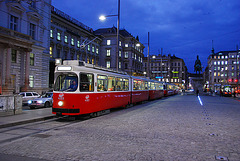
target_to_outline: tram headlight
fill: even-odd
[[[63,101],[59,101],[58,104],[59,106],[63,106]]]

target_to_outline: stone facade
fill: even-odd
[[[80,60],[90,64],[99,65],[100,49],[100,44],[102,40],[94,35],[92,28],[87,26],[63,12],[52,6],[51,11],[51,19],[50,40],[50,44],[49,48],[50,52],[50,81],[49,83],[51,87],[54,82],[54,72],[55,62],[54,64],[56,58],[60,58],[63,60]]]
[[[0,1],[1,14],[0,29],[0,64],[1,68],[0,81],[0,94],[7,95],[15,93],[19,93],[21,91],[35,91],[41,93],[48,90],[49,54],[48,50],[49,38],[49,34],[50,22],[49,24],[50,14],[51,0],[32,1],[10,0]]]
[[[118,64],[118,70],[126,72],[130,75],[134,75],[136,76],[143,75],[143,56],[144,58],[143,51],[145,47],[142,43],[141,43],[127,31],[124,29],[120,29],[119,34],[119,46],[118,63],[116,63],[117,57],[116,58],[117,48],[117,30],[116,26],[111,28],[104,28],[96,30],[94,33],[98,36],[102,38],[102,41],[100,45],[100,50],[101,54],[100,61],[100,65],[107,68],[116,69],[116,64]]]
[[[222,51],[215,53],[213,52],[208,58],[208,67],[206,73],[207,71],[207,76],[205,81],[206,81],[205,87],[212,90],[213,91],[217,92],[221,89],[223,85],[230,85],[235,88],[237,87],[240,80],[239,77],[239,57],[240,53],[236,51]]]
[[[170,54],[168,55],[162,55],[158,54],[160,55],[151,55],[150,59],[149,60],[149,68],[150,78],[165,82],[172,83],[173,83],[184,89],[186,88],[187,82],[187,68],[183,59],[176,57],[175,55],[171,56]],[[148,61],[146,56],[144,59],[144,69],[146,76],[148,72]]]

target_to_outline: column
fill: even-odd
[[[25,79],[24,88],[23,86],[22,91],[28,91],[29,85],[29,77],[30,63],[30,52],[26,52],[25,63]]]

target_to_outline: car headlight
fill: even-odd
[[[40,100],[36,102],[40,103],[44,103],[43,102],[42,100]]]
[[[59,106],[63,106],[63,101],[59,101],[58,104]]]
[[[31,104],[33,102],[30,100],[29,99],[28,104]]]

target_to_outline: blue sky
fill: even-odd
[[[212,44],[213,39],[215,52],[230,50],[236,50],[237,44],[240,48],[240,0],[121,0],[120,7],[120,28],[125,29],[134,36],[139,36],[140,42],[146,46],[144,54],[147,55],[147,36],[150,31],[150,55],[159,53],[163,47],[163,54],[174,54],[184,60],[190,73],[194,71],[193,66],[198,54],[204,68],[207,66],[207,58],[211,52]],[[117,14],[117,0],[52,0],[52,5],[95,30],[101,28],[117,26],[117,17],[111,17],[103,22],[98,19],[100,15],[104,14],[106,15]]]

